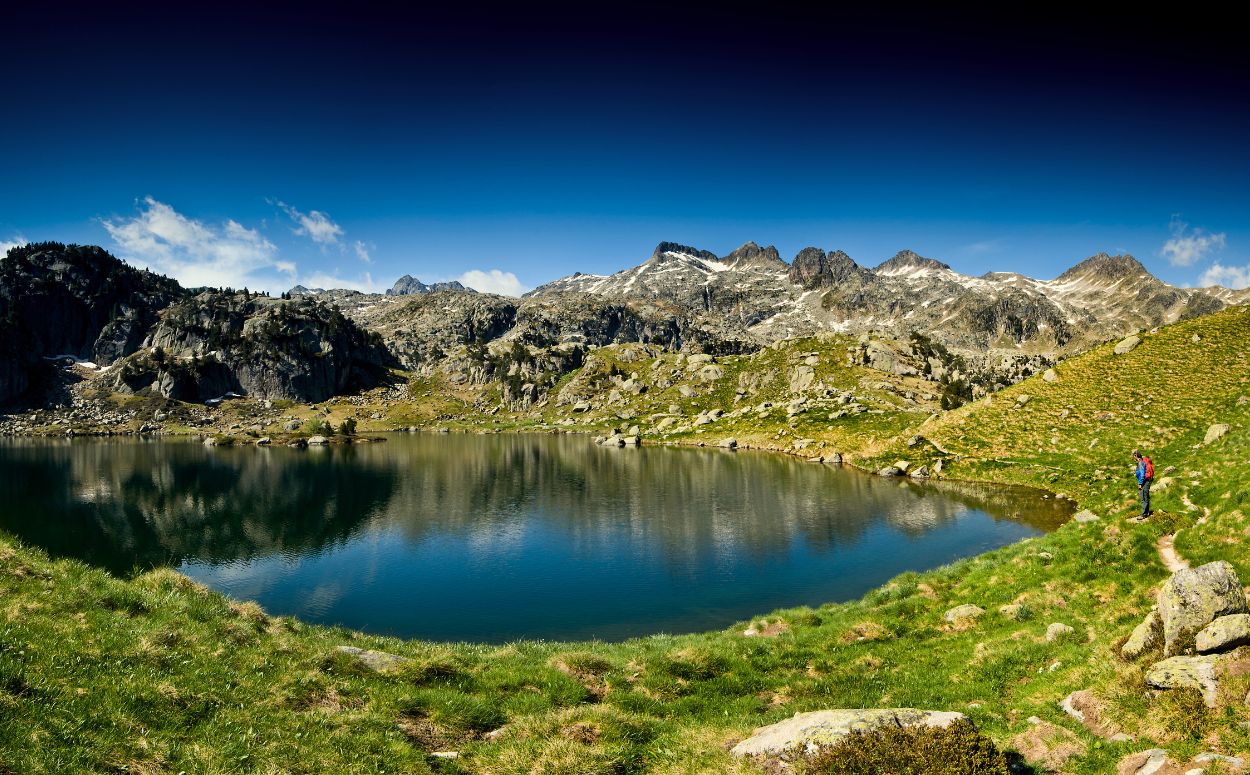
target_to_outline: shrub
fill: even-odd
[[[317,419],[313,418],[306,421],[303,426],[305,433],[311,436],[319,435],[328,436],[334,435],[334,428],[330,423],[322,419]]]
[[[354,418],[349,417],[342,422],[339,428],[339,432],[341,435],[348,436],[354,435],[356,431],[357,423]]]
[[[981,734],[968,722],[956,722],[945,728],[913,727],[908,728],[892,727],[865,733],[857,732],[807,758],[801,770],[805,774],[870,775],[1007,775],[1011,772],[1006,759],[989,738]]]

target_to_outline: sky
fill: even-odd
[[[171,275],[184,283],[282,291],[294,285],[385,290],[403,273],[430,282],[457,279],[480,290],[516,294],[573,272],[607,273],[639,264],[664,240],[725,254],[748,240],[777,247],[787,260],[807,245],[841,250],[872,267],[904,248],[939,259],[968,274],[1010,270],[1048,279],[1096,252],[1132,253],[1158,277],[1178,285],[1250,286],[1250,78],[1250,56],[1232,24],[1194,8],[1151,19],[1036,9],[1026,18],[983,9],[968,17],[946,8],[804,11],[796,5],[730,2],[680,7],[657,3],[493,6],[471,2],[434,10],[362,1],[353,3],[45,4],[9,11],[0,62],[6,116],[0,123],[0,247],[39,240],[99,244],[131,263]]]

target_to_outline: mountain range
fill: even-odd
[[[457,283],[426,284],[406,274],[385,295],[295,287],[284,300],[226,290],[184,289],[172,280],[134,269],[99,248],[42,243],[12,249],[0,263],[0,402],[36,391],[42,359],[66,355],[108,368],[113,389],[197,401],[227,392],[313,402],[374,383],[392,366],[446,377],[451,384],[500,384],[503,404],[520,409],[536,402],[596,346],[636,342],[670,350],[716,354],[750,353],[780,340],[813,335],[857,335],[863,342],[920,336],[960,358],[965,373],[984,372],[984,385],[1008,384],[1042,365],[1112,338],[1216,311],[1250,299],[1250,291],[1176,288],[1159,280],[1132,256],[1100,253],[1080,262],[1054,280],[1038,280],[1012,271],[970,277],[944,263],[904,250],[872,269],[859,265],[843,251],[806,247],[787,263],[774,247],[749,242],[726,255],[663,241],[643,263],[610,275],[575,274],[542,286],[518,299],[476,292]]]

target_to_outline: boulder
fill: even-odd
[[[259,446],[270,445],[272,441],[271,437],[265,436],[257,439],[255,443]]]
[[[410,659],[397,655],[375,650],[368,650],[350,646],[337,646],[336,651],[354,657],[362,665],[378,673],[388,673],[396,671],[411,661]]]
[[[920,479],[928,478],[929,474],[929,469],[925,466],[921,465],[910,472],[909,477]]]
[[[792,393],[799,393],[809,388],[815,380],[815,370],[809,365],[804,364],[793,367],[790,372],[789,377],[789,391]]]
[[[1250,644],[1250,614],[1234,614],[1217,618],[1198,633],[1195,639],[1196,650],[1201,653],[1206,653],[1227,651],[1239,646]]]
[[[957,721],[966,721],[967,717],[958,712],[921,710],[906,708],[893,709],[848,709],[828,710],[800,713],[789,719],[768,726],[757,728],[750,737],[734,746],[730,752],[740,756],[777,756],[801,747],[810,752],[824,746],[832,745],[853,732],[867,732],[883,727],[913,727],[918,726],[944,728]]]
[[[1074,515],[1073,520],[1078,523],[1086,523],[1100,520],[1098,515],[1087,509],[1081,511]]]
[[[1137,335],[1129,335],[1114,346],[1114,353],[1118,355],[1126,354],[1132,351],[1140,344],[1141,340]]]
[[[1170,773],[1180,772],[1178,766],[1170,759],[1166,750],[1155,748],[1135,753],[1125,757],[1117,764],[1116,775],[1154,775],[1163,771]]]
[[[1016,402],[1017,406],[1023,406],[1027,404],[1032,400],[1032,396],[1028,394],[1021,394],[1016,397]]]
[[[718,446],[723,448],[732,449],[736,449],[738,445],[737,439],[733,438],[726,438],[719,443]]]
[[[1053,642],[1062,639],[1075,632],[1074,628],[1066,624],[1057,622],[1048,625],[1045,635],[1046,642]]]
[[[1195,635],[1217,618],[1228,615],[1250,613],[1242,586],[1233,567],[1225,561],[1216,561],[1199,567],[1177,571],[1163,584],[1158,597],[1158,607],[1163,626],[1164,656],[1175,656],[1193,648]]]
[[[1129,638],[1121,648],[1121,654],[1126,660],[1134,661],[1146,652],[1161,644],[1163,635],[1162,622],[1157,608],[1153,608],[1145,618],[1133,631]]]
[[[894,466],[887,466],[877,471],[877,475],[884,477],[892,477],[903,476],[904,472]]]
[[[307,443],[310,445],[326,445],[329,443],[329,439],[323,435],[316,435],[307,439]]]
[[[843,457],[839,452],[834,452],[824,456],[822,459],[822,463],[839,464],[843,464]]]
[[[1019,620],[1023,611],[1023,606],[1020,604],[1006,604],[998,608],[998,613],[1004,617],[1011,620]]]
[[[904,460],[900,460],[895,463],[893,467],[898,469],[901,473],[907,473],[911,466],[911,462]]]
[[[949,623],[961,620],[969,620],[978,618],[985,613],[985,610],[973,604],[962,604],[946,611],[943,617],[944,621]]]
[[[1198,689],[1202,694],[1204,702],[1210,708],[1215,708],[1218,685],[1217,672],[1218,656],[1174,656],[1153,665],[1146,673],[1146,683],[1153,688],[1162,689]]]
[[[1226,423],[1217,423],[1211,425],[1206,432],[1203,442],[1204,445],[1208,445],[1221,438],[1231,430],[1231,426]]]
[[[1056,372],[1053,368],[1049,368],[1043,373],[1042,378],[1045,382],[1053,383],[1058,381],[1058,376]]]

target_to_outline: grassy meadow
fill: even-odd
[[[716,359],[723,374],[702,384],[675,357],[608,348],[559,387],[603,394],[635,372],[652,386],[579,414],[557,402],[486,424],[496,427],[551,427],[573,416],[580,431],[640,424],[648,442],[715,443],[722,438],[810,455],[836,450],[869,469],[902,459],[931,465],[941,460],[948,477],[1030,485],[1065,495],[1101,517],[924,574],[904,574],[855,602],[769,612],[721,631],[687,636],[656,635],[620,643],[519,642],[502,646],[401,641],[268,616],[253,604],[231,601],[165,569],[124,579],[0,539],[0,773],[196,773],[762,773],[761,764],[734,758],[726,749],[759,726],[816,708],[904,706],[964,712],[1003,749],[1032,750],[1041,727],[1027,722],[1034,716],[1053,726],[1048,747],[1068,750],[1064,773],[1107,773],[1124,755],[1158,745],[1183,758],[1205,750],[1250,752],[1249,673],[1224,681],[1220,708],[1207,710],[1196,691],[1148,692],[1142,678],[1150,657],[1130,665],[1118,657],[1118,647],[1148,610],[1165,572],[1155,547],[1162,534],[1175,533],[1180,555],[1196,564],[1225,558],[1250,580],[1245,543],[1249,494],[1250,310],[1234,308],[1146,334],[1133,352],[1115,356],[1110,344],[1057,365],[1053,383],[1039,376],[948,413],[938,413],[925,382],[846,365],[847,342],[837,337],[793,342],[752,355]],[[1115,744],[1094,736],[1060,710],[1059,701],[1078,688],[1094,692],[1103,717],[1136,740]],[[1140,446],[1156,462],[1155,517],[1141,524],[1127,521],[1137,503],[1129,451]],[[832,394],[787,417],[788,374],[808,359]],[[341,645],[383,650],[412,660],[394,673],[376,674],[335,649]],[[727,413],[766,402],[775,406],[693,427],[688,419],[715,407]],[[946,622],[944,612],[967,602],[987,610],[979,619]],[[865,411],[834,418],[846,390]],[[1229,423],[1227,435],[1203,445],[1209,425]],[[1073,632],[1049,641],[1044,634],[1051,623],[1067,624]],[[644,376],[674,373],[683,375],[664,387]]]

